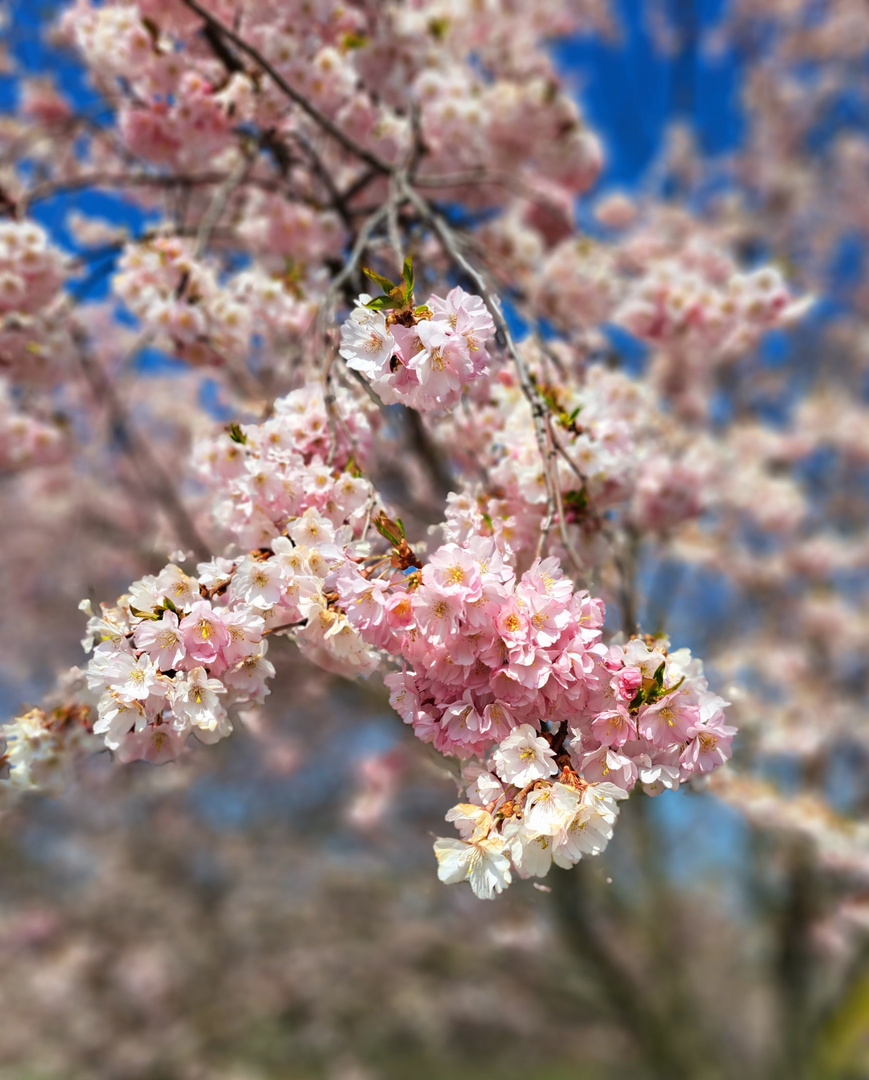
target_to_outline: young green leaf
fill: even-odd
[[[377,518],[373,519],[373,523],[375,527],[392,545],[397,547],[400,543],[402,538],[398,531],[398,526],[393,522],[382,512]]]
[[[139,618],[155,621],[157,621],[162,617],[160,613],[146,611],[130,606],[130,612],[135,616]]]
[[[401,308],[405,305],[400,298],[385,296],[380,296],[369,301],[364,306],[369,309],[378,311],[388,309],[397,308]]]
[[[397,288],[396,284],[378,273],[366,267],[363,267],[363,273],[369,278],[375,282],[388,294]]]

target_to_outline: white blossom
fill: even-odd
[[[496,774],[504,781],[522,787],[534,780],[549,777],[557,772],[554,753],[546,739],[537,735],[531,724],[521,724],[502,742],[492,756]]]

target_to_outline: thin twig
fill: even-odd
[[[545,421],[547,436],[553,449],[549,451],[559,530],[559,534],[563,545],[578,574],[584,573],[586,569],[585,565],[575,548],[569,536],[557,466],[552,464],[552,460],[558,452],[556,445],[555,434],[552,427],[552,415],[546,414]]]

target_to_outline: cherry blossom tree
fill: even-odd
[[[855,944],[866,877],[864,596],[866,561],[865,286],[837,270],[843,243],[864,230],[865,133],[841,135],[813,151],[828,110],[844,93],[867,48],[848,31],[861,17],[842,2],[819,29],[809,4],[733,5],[703,46],[747,56],[750,134],[726,162],[708,163],[684,129],[673,128],[650,184],[632,195],[599,189],[604,150],[554,63],[547,43],[557,35],[618,35],[617,13],[598,0],[501,3],[233,0],[78,0],[60,7],[49,32],[86,70],[95,105],[82,109],[49,79],[20,78],[18,109],[0,129],[0,495],[8,576],[2,652],[26,706],[5,723],[0,789],[9,814],[26,813],[26,792],[75,788],[109,752],[120,774],[136,760],[166,767],[244,730],[264,739],[261,717],[292,704],[293,649],[311,669],[377,693],[455,783],[457,805],[442,807],[453,834],[434,840],[437,877],[491,901],[516,879],[541,879],[604,852],[624,810],[684,787],[723,798],[784,858],[788,921],[778,944],[790,1033],[785,1062],[799,1076],[824,1003],[812,980],[811,936]],[[367,826],[390,817],[405,764],[356,756],[354,815]],[[691,1075],[636,993],[625,991],[628,1012],[660,1069]],[[712,676],[678,632],[690,607],[710,611],[698,640]],[[857,794],[836,790],[844,756],[859,747]],[[594,954],[615,992],[627,985],[614,957]],[[832,965],[830,978],[846,1001],[855,974]],[[677,30],[650,4],[663,48]],[[82,193],[123,209],[98,215]],[[87,666],[74,665],[82,632]]]

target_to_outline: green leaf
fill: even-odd
[[[363,273],[369,278],[374,281],[388,294],[397,288],[396,284],[375,271],[363,266]]]
[[[568,415],[568,423],[570,424],[574,423],[577,417],[582,409],[583,405],[579,405]]]
[[[237,422],[233,421],[229,427],[229,437],[235,442],[239,444],[246,444],[248,440],[247,436],[241,429]]]
[[[569,491],[564,494],[563,499],[565,506],[577,510],[585,510],[589,505],[588,495],[586,489],[582,489]]]
[[[402,538],[397,531],[399,527],[383,513],[376,518],[372,522],[377,530],[394,546],[399,546]]]
[[[406,537],[405,529],[402,521],[400,517],[396,518],[396,523],[400,531],[402,539]]]
[[[541,396],[551,412],[557,415],[562,412],[553,392],[548,389],[540,389]]]
[[[629,705],[629,710],[634,711],[640,708],[646,701],[646,695],[642,688],[636,692],[636,694]]]
[[[405,301],[409,302],[413,292],[414,282],[414,277],[412,265],[412,260],[409,256],[405,261],[403,266],[402,275],[405,285]]]
[[[380,311],[381,310],[395,308],[401,308],[405,305],[401,298],[382,296],[373,299],[364,305],[368,309]]]
[[[178,615],[179,613],[177,608],[172,600],[168,597],[164,597],[163,606],[165,610],[169,610]]]
[[[135,608],[131,606],[130,610],[132,614],[139,618],[155,621],[160,620],[162,616],[160,613],[143,611],[143,610]]]
[[[684,678],[676,686],[669,688],[665,688],[663,683],[665,666],[665,661],[663,660],[653,675],[653,685],[646,690],[645,695],[645,702],[651,704],[657,701],[663,696],[667,695],[675,691],[681,684]]]

